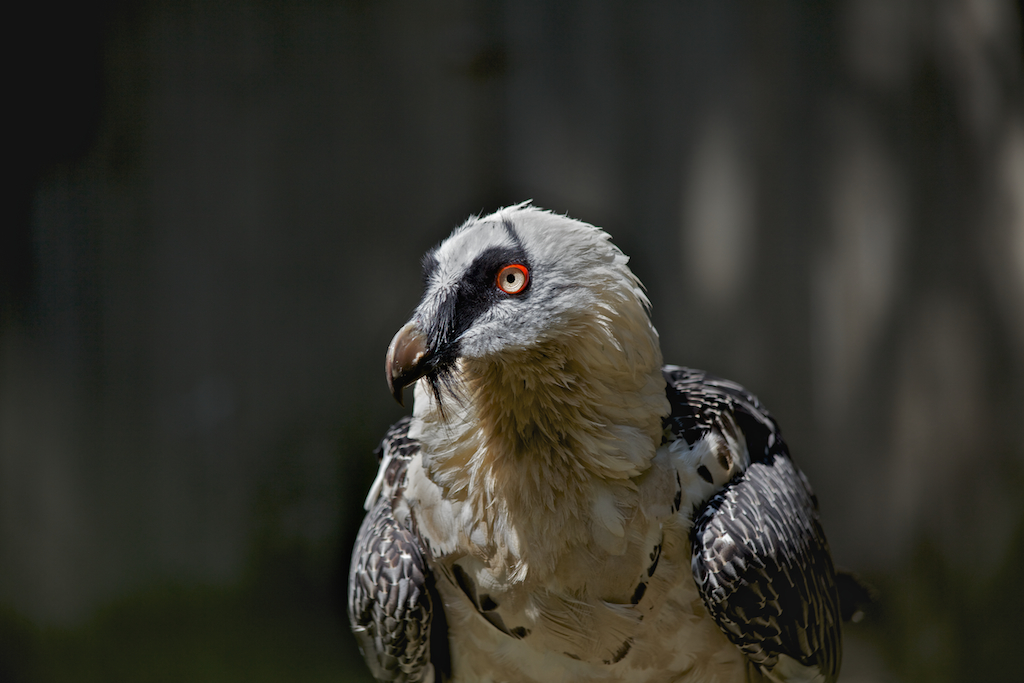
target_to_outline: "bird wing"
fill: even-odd
[[[673,434],[691,444],[713,430],[724,431],[732,420],[744,434],[751,462],[695,513],[691,535],[692,571],[705,606],[724,633],[772,680],[835,681],[841,658],[841,617],[834,570],[826,540],[818,518],[817,502],[806,478],[792,462],[777,425],[755,396],[736,384],[690,369],[668,366],[664,370],[672,412],[668,420]]]
[[[348,611],[350,623],[366,662],[377,680],[404,683],[430,683],[435,680],[447,655],[447,630],[424,550],[411,520],[401,521],[395,516],[395,507],[400,504],[408,462],[419,454],[419,444],[408,436],[409,420],[408,416],[391,427],[380,445],[380,471],[367,500],[367,513],[357,535],[350,568],[348,591]]]

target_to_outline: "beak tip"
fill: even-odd
[[[391,370],[391,363],[389,358],[386,364],[385,373],[389,392],[399,404],[404,407],[403,394],[403,388],[400,386],[396,389],[393,376]]]

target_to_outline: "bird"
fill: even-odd
[[[809,682],[834,683],[841,664],[841,614],[836,574],[811,485],[792,459],[777,423],[757,398],[738,384],[695,369],[665,364],[646,291],[604,229],[524,202],[467,220],[422,258],[424,293],[411,318],[391,340],[385,359],[386,383],[398,403],[412,386],[413,411],[389,428],[378,449],[379,469],[365,500],[366,514],[357,534],[348,575],[348,618],[364,659],[376,680],[409,683],[449,681]]]

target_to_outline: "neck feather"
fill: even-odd
[[[641,308],[631,318],[606,312],[573,329],[562,330],[558,337],[527,349],[505,350],[499,360],[462,360],[455,374],[457,398],[446,400],[443,412],[426,390],[417,388],[416,430],[423,444],[428,475],[449,497],[465,504],[472,527],[463,531],[476,547],[473,552],[507,568],[509,577],[523,579],[527,573],[552,569],[563,552],[592,538],[620,538],[636,491],[634,480],[648,468],[662,435],[662,419],[668,412],[657,335]]]

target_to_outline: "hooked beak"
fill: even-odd
[[[429,354],[427,341],[414,321],[409,321],[396,333],[389,346],[386,357],[385,372],[389,389],[397,402],[404,406],[403,389],[429,372]]]

